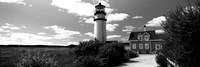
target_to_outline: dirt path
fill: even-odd
[[[133,59],[129,59],[131,60],[131,62],[125,63],[122,65],[116,67],[157,67],[157,63],[155,61],[155,55],[153,54],[140,54],[139,57]]]

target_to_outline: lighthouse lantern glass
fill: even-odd
[[[96,9],[96,11],[105,11],[105,9]]]

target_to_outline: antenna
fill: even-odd
[[[99,2],[97,3],[100,3],[104,0],[98,0]]]

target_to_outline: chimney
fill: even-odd
[[[146,31],[146,25],[144,25],[144,31]]]

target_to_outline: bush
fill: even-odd
[[[167,61],[166,57],[165,57],[162,55],[158,54],[156,57],[156,63],[160,65],[160,67],[167,67],[168,62]]]
[[[97,40],[89,40],[91,41],[86,41],[80,42],[80,44],[76,47],[75,47],[74,51],[72,51],[75,55],[76,56],[74,62],[77,67],[103,67],[105,63],[104,63],[100,60],[103,58],[99,58],[98,55],[100,51],[99,50],[100,47],[104,45],[103,43]]]
[[[103,65],[97,57],[89,56],[81,56],[83,57],[78,57],[76,63],[76,67],[103,67]]]
[[[132,51],[127,51],[126,56],[130,58],[134,58],[138,57],[138,54]]]
[[[80,42],[80,43],[75,49],[73,52],[75,53],[76,57],[85,56],[87,56],[92,55],[90,56],[95,56],[99,54],[99,50],[98,50],[101,46],[105,45],[104,44],[97,40],[89,40],[91,41],[86,41]]]
[[[16,67],[58,67],[57,62],[57,61],[52,60],[55,58],[49,56],[51,55],[48,54],[44,54],[46,53],[42,54],[40,52],[34,53],[29,52],[25,52],[24,54],[23,52],[19,58],[18,57],[19,61],[18,63],[15,63]]]
[[[74,51],[73,51],[76,57],[74,61],[75,65],[77,65],[79,67],[101,67],[110,66],[114,66],[118,64],[120,64],[128,60],[130,58],[126,57],[127,53],[126,55],[127,52],[124,47],[122,43],[108,43],[108,44],[100,42],[101,41],[95,40],[91,40],[89,41],[80,42],[80,45],[76,47]]]
[[[107,58],[108,62],[106,63],[109,65],[116,65],[122,63],[126,61],[128,61],[129,58],[126,57],[126,53],[127,53],[125,49],[124,48],[123,44],[121,43],[110,43],[105,45],[104,45],[101,47],[99,49],[100,52],[98,56],[102,58]]]

